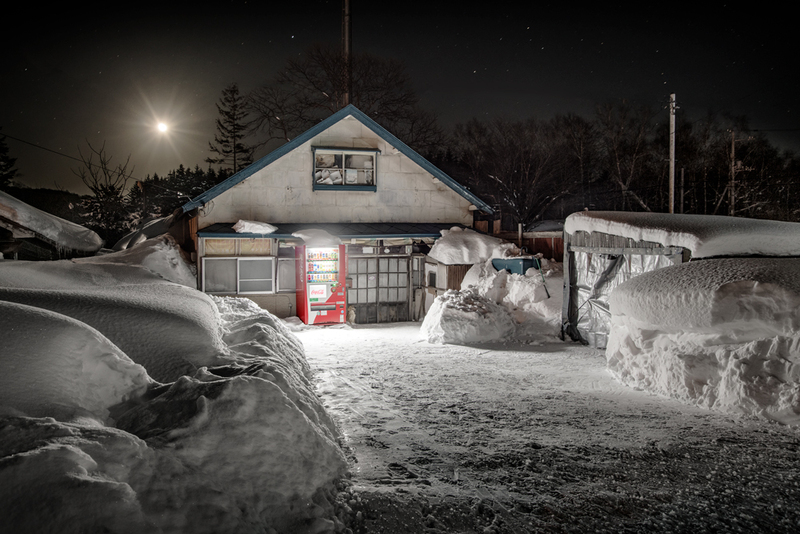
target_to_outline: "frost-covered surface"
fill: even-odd
[[[800,260],[793,258],[752,258],[748,259],[710,259],[662,269],[644,274],[621,285],[611,295],[611,332],[606,353],[609,370],[625,384],[708,408],[753,414],[791,424],[800,424]]]
[[[466,273],[460,291],[451,290],[437,297],[423,320],[420,331],[423,338],[432,343],[450,343],[459,344],[480,343],[520,338],[535,341],[555,337],[559,332],[563,293],[562,289],[563,279],[560,264],[542,260],[542,270],[530,269],[523,275],[510,273],[505,270],[497,271],[489,260],[476,264]]]
[[[0,191],[0,216],[10,220],[47,238],[63,248],[89,253],[97,252],[103,246],[103,241],[98,234],[84,227],[35,208],[13,197],[4,192]]]
[[[564,229],[566,233],[573,234],[578,231],[607,233],[637,240],[655,242],[667,246],[680,246],[690,250],[693,258],[704,258],[718,256],[749,255],[791,256],[800,255],[800,223],[721,216],[678,214],[587,211],[572,214],[567,218]]]
[[[449,265],[482,263],[493,258],[501,258],[513,255],[518,255],[517,247],[510,243],[505,243],[497,238],[479,233],[470,229],[463,229],[459,227],[454,227],[449,230],[441,230],[441,237],[436,240],[428,255],[439,262]]]
[[[338,431],[314,392],[301,344],[280,321],[248,300],[211,297],[164,279],[174,275],[175,266],[167,259],[150,262],[149,268],[114,261],[114,254],[91,262],[0,262],[0,304],[5,325],[0,361],[0,512],[4,529],[10,532],[170,532],[179,533],[258,532],[332,532],[337,528],[333,512],[333,484],[347,469]],[[167,251],[144,242],[150,253],[137,255],[137,246],[124,257],[131,260]]]
[[[340,513],[354,532],[413,533],[585,533],[796,532],[800,521],[800,429],[754,417],[707,410],[625,386],[608,374],[602,352],[576,343],[546,342],[536,345],[516,341],[475,345],[434,344],[419,340],[419,323],[398,323],[337,328],[308,327],[295,334],[304,344],[325,406],[336,417],[354,455],[352,485],[340,498]]]

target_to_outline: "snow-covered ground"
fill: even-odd
[[[283,323],[248,300],[212,298],[178,282],[194,279],[169,238],[158,238],[122,252],[84,260],[49,262],[0,262],[0,309],[4,322],[0,366],[0,532],[332,532],[336,527],[333,509],[335,483],[347,470],[337,427],[322,406],[310,382],[310,370],[300,344]]]
[[[9,532],[347,532],[629,532],[658,531],[793,532],[800,528],[800,426],[770,422],[797,413],[796,335],[800,300],[793,277],[798,259],[726,266],[713,259],[657,272],[619,293],[619,352],[609,352],[610,375],[600,351],[557,340],[562,281],[560,265],[549,262],[520,276],[494,270],[490,259],[513,251],[464,231],[440,239],[439,257],[475,261],[460,291],[443,294],[422,323],[370,326],[309,327],[277,319],[247,300],[211,297],[193,289],[194,278],[169,237],[147,239],[124,251],[81,260],[37,263],[0,261],[0,305],[6,327],[0,353],[0,527]],[[705,396],[674,395],[685,376],[704,377]],[[648,383],[628,380],[642,363],[653,362]],[[748,402],[780,398],[771,410],[742,409]],[[709,362],[716,359],[721,379],[716,386]],[[660,359],[652,347],[672,346]],[[675,377],[661,379],[665,361]],[[717,345],[733,340],[724,353]]]
[[[418,323],[330,328],[310,327],[295,332],[304,345],[323,403],[339,424],[350,450],[352,477],[348,491],[339,496],[339,517],[356,532],[406,533],[410,532],[487,533],[797,532],[800,527],[800,429],[752,417],[707,410],[622,385],[608,373],[602,351],[555,339],[534,345],[521,341],[462,345],[430,343],[422,338]]]

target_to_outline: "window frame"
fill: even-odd
[[[378,157],[380,154],[380,150],[374,149],[362,149],[327,147],[312,147],[312,167],[311,178],[313,191],[352,191],[373,192],[377,192],[378,168]],[[316,175],[319,169],[335,168],[333,167],[317,167],[317,153],[337,156],[341,156],[341,167],[337,168],[344,174],[342,184],[318,184]],[[347,185],[346,180],[346,170],[360,171],[358,170],[367,171],[368,167],[346,167],[347,156],[365,156],[371,154],[373,161],[372,170],[371,168],[373,184],[355,184]]]
[[[203,292],[209,292],[206,287],[207,266],[207,262],[236,260],[236,291],[210,291],[214,294],[236,295],[261,294],[272,294],[276,293],[277,284],[276,275],[277,258],[274,256],[202,256],[202,271],[201,284]],[[254,262],[257,261],[266,261],[270,262],[270,278],[242,278],[242,262]],[[263,281],[269,280],[272,289],[268,291],[241,291],[242,282]]]

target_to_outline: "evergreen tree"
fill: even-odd
[[[5,137],[0,134],[0,190],[4,190],[13,185],[13,181],[19,172],[14,166],[16,162],[16,158],[9,157],[9,149],[5,142]]]
[[[220,116],[216,121],[217,133],[214,138],[214,143],[209,143],[209,149],[217,157],[208,157],[205,161],[212,164],[218,164],[226,169],[230,169],[235,173],[253,162],[253,148],[242,142],[248,131],[246,106],[244,97],[240,95],[237,83],[233,83],[224,89],[217,107]]]

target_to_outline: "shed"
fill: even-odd
[[[714,257],[772,256],[800,256],[800,223],[704,215],[586,211],[573,214],[567,218],[564,229],[564,296],[562,312],[562,336],[599,348],[605,348],[609,329],[610,315],[608,297],[615,287],[640,274],[684,262]]]
[[[0,253],[7,259],[32,260],[52,260],[91,256],[98,252],[103,245],[103,241],[98,234],[87,228],[37,209],[0,190]]]

